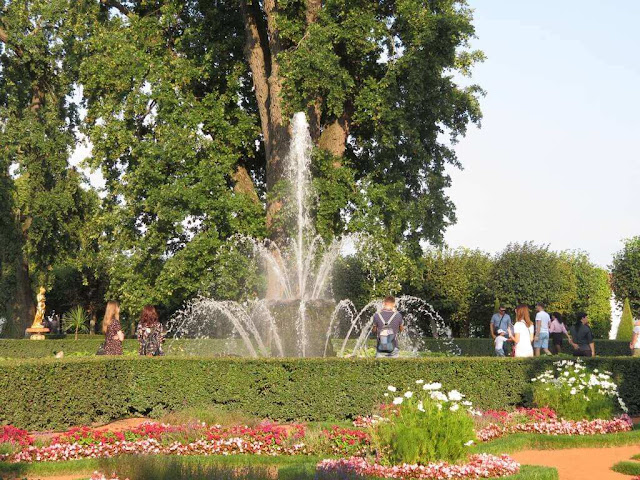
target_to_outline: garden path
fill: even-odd
[[[629,476],[612,471],[611,467],[616,463],[628,460],[634,455],[640,453],[640,445],[605,448],[586,448],[551,450],[527,450],[511,454],[514,459],[522,464],[547,466],[556,468],[559,473],[559,480],[630,480]]]

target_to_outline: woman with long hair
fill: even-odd
[[[161,324],[155,307],[151,305],[147,305],[143,308],[137,330],[137,336],[139,343],[139,354],[143,356],[156,356],[163,355],[162,346],[165,333]]]
[[[534,335],[534,329],[533,324],[530,318],[530,311],[528,305],[521,304],[516,309],[516,320],[514,327],[513,341],[515,342],[515,357],[534,357],[532,342]]]
[[[116,301],[108,301],[102,325],[102,328],[105,335],[104,350],[104,355],[123,355],[123,348],[124,334],[121,327],[119,315],[120,311],[119,303]]]

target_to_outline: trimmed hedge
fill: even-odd
[[[38,358],[53,357],[56,352],[64,351],[67,356],[79,353],[95,353],[103,340],[103,336],[84,336],[75,341],[71,336],[63,339],[35,341],[29,340],[14,340],[0,339],[0,358]],[[165,348],[168,354],[181,355],[181,351],[185,350],[191,353],[195,353],[199,356],[220,356],[222,340],[210,339],[212,340],[167,340]],[[482,338],[460,338],[453,340],[460,349],[463,356],[494,356],[494,348],[492,339]],[[631,356],[628,342],[612,340],[596,340],[596,351],[599,356]],[[431,338],[425,338],[425,345],[428,350],[436,353],[446,351],[446,347],[442,341]],[[136,339],[126,339],[124,343],[125,352],[134,353],[138,351],[138,344]],[[565,343],[565,353],[571,353],[571,348]]]
[[[346,419],[371,412],[372,407],[383,401],[387,385],[407,386],[420,378],[429,381],[440,381],[448,389],[459,389],[479,408],[505,408],[527,403],[531,378],[550,366],[552,359],[439,358],[383,360],[341,359],[303,359],[271,360],[182,358],[127,358],[100,357],[60,360],[50,359],[0,361],[0,422],[32,430],[50,430],[107,421],[134,415],[156,415],[193,406],[214,405],[276,420],[327,421]],[[586,361],[591,367],[614,371],[623,398],[633,414],[640,412],[640,360],[631,358],[595,358]]]

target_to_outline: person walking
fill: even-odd
[[[576,356],[593,357],[596,355],[595,350],[594,337],[591,329],[589,325],[589,319],[587,313],[579,313],[575,325],[570,329],[575,342],[573,355]]]
[[[108,301],[103,321],[102,328],[105,335],[105,340],[103,348],[105,355],[123,355],[123,348],[124,334],[121,327],[119,315],[120,311],[119,304],[117,301]]]
[[[377,334],[376,358],[395,358],[399,356],[398,335],[404,328],[402,314],[395,309],[395,298],[392,296],[386,296],[383,302],[383,307],[381,311],[374,314],[373,319],[373,327],[372,331]]]
[[[521,304],[516,309],[516,321],[513,328],[513,340],[515,344],[515,357],[533,357],[534,353],[532,345],[532,341],[534,336],[534,332],[533,325],[530,318],[530,311],[527,305]]]
[[[575,348],[575,345],[570,334],[567,330],[561,315],[560,313],[554,312],[551,316],[551,322],[549,328],[549,332],[551,337],[552,345],[551,349],[553,354],[560,354],[562,351],[564,337],[566,336],[570,345]]]
[[[634,324],[632,340],[630,343],[631,353],[632,351],[632,356],[636,357],[640,357],[640,319],[636,319]]]
[[[142,356],[159,356],[164,355],[162,348],[165,333],[162,325],[159,321],[159,318],[155,307],[151,305],[146,305],[143,309],[137,329],[136,333],[139,344],[139,354]]]
[[[550,338],[549,326],[551,322],[551,319],[549,315],[545,310],[544,304],[538,302],[536,305],[535,329],[534,344],[534,354],[536,357],[540,356],[541,348],[547,355],[551,355],[549,348],[549,336]]]
[[[500,304],[499,311],[492,316],[490,323],[490,331],[495,347],[496,356],[509,356],[509,343],[505,341],[498,341],[501,345],[502,354],[498,353],[498,347],[496,341],[500,330],[504,331],[507,339],[511,338],[513,334],[513,324],[511,318],[507,312],[506,314],[506,307]]]

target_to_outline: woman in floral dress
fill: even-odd
[[[119,316],[120,311],[118,302],[114,301],[108,301],[105,314],[103,321],[102,328],[105,335],[104,352],[105,355],[123,355],[123,348],[124,334],[121,327]]]
[[[162,350],[162,345],[165,333],[163,328],[159,320],[155,307],[148,305],[143,309],[137,331],[137,336],[139,343],[139,354],[143,356],[159,356],[164,354]]]

